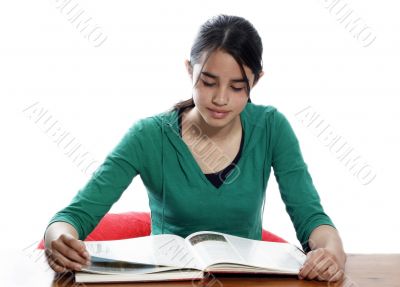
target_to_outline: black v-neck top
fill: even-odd
[[[240,146],[239,150],[236,156],[230,165],[229,165],[219,172],[206,174],[205,175],[210,182],[216,187],[219,188],[224,182],[229,174],[235,167],[241,156],[244,140],[244,130],[242,130],[242,134]],[[183,111],[183,109],[179,109],[178,114],[178,120],[180,135],[182,138],[182,131],[181,114]]]

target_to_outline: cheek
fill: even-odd
[[[201,104],[207,102],[208,97],[207,93],[204,89],[196,88],[197,89],[193,89],[192,96],[193,94],[193,99],[196,104]]]
[[[243,107],[247,104],[248,98],[244,91],[243,93],[238,94],[233,97],[231,97],[231,104],[235,106],[236,107]]]

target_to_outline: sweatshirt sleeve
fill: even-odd
[[[320,225],[330,225],[335,227],[329,216],[325,213],[321,204],[319,196],[308,171],[306,163],[304,162],[297,138],[290,124],[284,115],[276,110],[274,114],[273,126],[274,134],[272,153],[272,165],[275,177],[278,183],[282,200],[284,201],[286,208],[295,228],[297,237],[305,251],[310,251],[308,243],[309,237],[312,231]]]
[[[51,219],[47,226],[54,222],[59,221],[67,222],[74,226],[79,235],[79,239],[84,240],[97,225],[104,215],[109,211],[111,207],[121,196],[123,192],[129,185],[135,176],[140,173],[141,167],[141,160],[140,156],[143,151],[143,146],[140,139],[143,127],[140,120],[131,126],[116,146],[106,157],[104,161],[92,175],[88,182],[81,188],[73,198],[69,205],[56,213]]]

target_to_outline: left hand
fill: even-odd
[[[326,248],[318,248],[309,252],[308,252],[306,260],[300,271],[298,275],[299,279],[307,279],[311,280],[316,279],[322,281],[336,282],[343,279],[344,271],[345,260],[340,260],[336,257],[334,252]]]

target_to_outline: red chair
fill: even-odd
[[[111,213],[107,213],[92,232],[87,237],[84,241],[95,241],[112,240],[125,239],[146,236],[150,235],[151,231],[151,221],[149,212],[127,212],[123,213],[119,213],[115,214]],[[288,242],[280,237],[270,232],[263,229],[262,232],[262,241],[281,242]],[[44,249],[44,242],[42,239],[37,248],[40,249]]]

